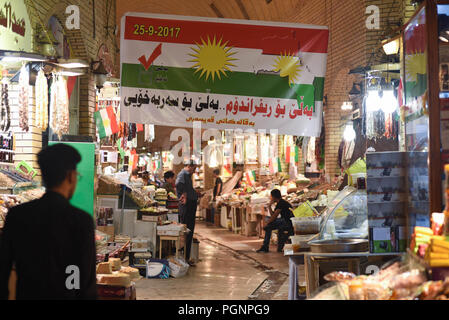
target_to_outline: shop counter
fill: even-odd
[[[293,252],[291,246],[286,245],[283,255],[289,257],[289,300],[298,300],[298,266],[304,264],[305,273],[307,298],[310,298],[313,293],[319,288],[319,272],[320,264],[342,262],[347,263],[349,271],[357,275],[360,274],[360,260],[363,258],[371,258],[394,257],[401,256],[405,254],[401,252],[381,253],[360,252],[344,253],[314,253],[304,249],[299,252]]]

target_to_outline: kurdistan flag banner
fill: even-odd
[[[112,106],[108,106],[108,107],[100,109],[101,110],[94,112],[94,116],[100,139],[110,136],[118,132],[119,129],[116,118],[115,113]]]
[[[128,13],[121,20],[121,122],[146,123],[165,126],[192,127],[194,122],[201,122],[202,128],[271,130],[276,128],[279,134],[306,136],[319,136],[321,131],[321,120],[323,108],[323,94],[329,32],[328,27],[287,23],[192,17],[135,13]]]

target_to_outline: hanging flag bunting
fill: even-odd
[[[116,143],[118,149],[121,157],[123,159],[125,155],[125,152],[123,148],[122,147],[122,138],[119,138]]]
[[[250,186],[254,186],[256,181],[256,178],[255,171],[249,170],[245,172],[245,178],[247,182]]]
[[[299,161],[299,148],[296,144],[295,146],[295,163],[298,163]]]
[[[286,146],[285,157],[286,163],[290,163],[291,158],[290,155],[290,151],[291,147],[290,146]]]
[[[100,139],[110,136],[118,132],[119,130],[115,114],[112,107],[107,107],[95,112],[94,115]]]
[[[164,126],[193,127],[193,122],[201,122],[203,128],[226,129],[278,129],[279,133],[300,136],[320,136],[323,105],[323,93],[328,46],[329,30],[324,26],[262,21],[252,21],[137,13],[127,13],[121,19],[121,46],[120,55],[122,75],[121,80],[121,120],[127,122],[141,122]]]
[[[271,175],[275,174],[276,172],[274,166],[273,161],[270,157],[269,162],[269,171]]]

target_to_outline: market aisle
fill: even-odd
[[[256,263],[251,260],[233,253],[233,251],[212,242],[200,240],[200,261],[196,267],[190,268],[187,275],[181,278],[159,279],[143,279],[136,282],[137,300],[175,300],[179,299],[192,300],[246,300],[260,285],[267,278],[267,274],[263,270],[257,269]]]

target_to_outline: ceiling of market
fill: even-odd
[[[117,24],[119,25],[120,17],[127,12],[140,12],[197,16],[258,20],[281,21],[290,21],[297,11],[300,10],[304,0],[163,0],[117,0]]]

